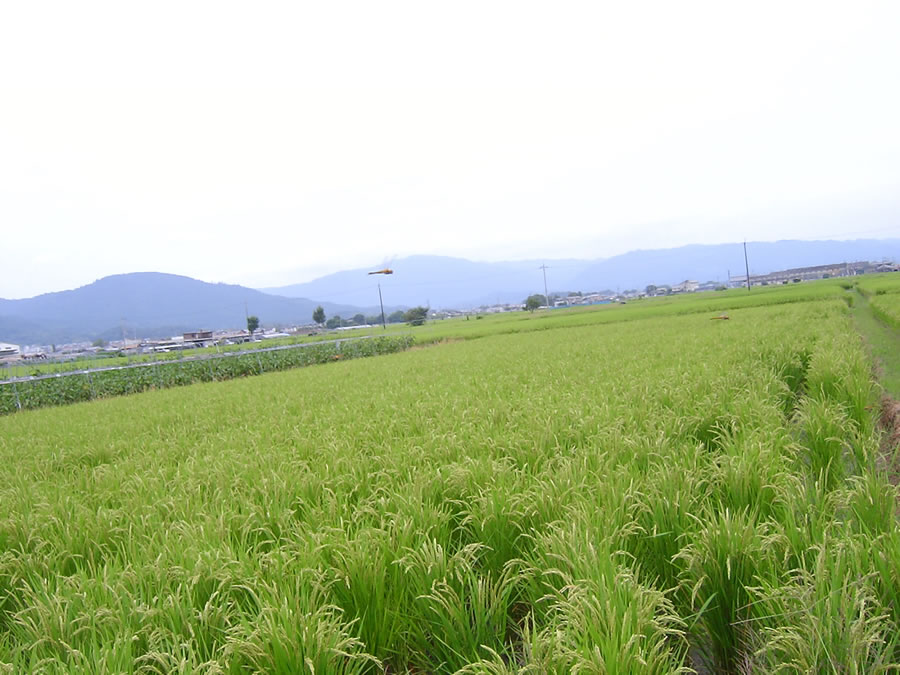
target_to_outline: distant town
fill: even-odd
[[[372,327],[380,323],[381,317],[357,315],[351,318],[332,317],[323,325],[309,323],[255,331],[241,330],[220,331],[198,330],[165,339],[145,339],[135,336],[109,341],[79,342],[57,345],[17,345],[0,342],[0,364],[27,361],[53,360],[62,361],[92,356],[164,353],[206,347],[230,345],[303,335],[309,335],[332,330],[336,331]],[[672,285],[649,285],[642,289],[590,292],[554,292],[542,297],[543,304],[538,309],[548,309],[617,303],[649,297],[724,290],[748,285],[755,286],[781,285],[814,280],[900,271],[900,265],[893,262],[856,261],[787,269],[760,275],[731,275],[727,282],[686,280]],[[428,309],[428,320],[438,320],[475,315],[522,311],[526,307],[524,302],[486,305],[468,309]],[[384,318],[389,323],[404,322],[404,312],[397,311]]]

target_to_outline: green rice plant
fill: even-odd
[[[466,497],[465,516],[459,525],[465,541],[483,547],[479,557],[479,565],[484,573],[500,577],[505,575],[508,563],[521,557],[528,543],[527,536],[543,527],[549,514],[544,515],[538,506],[541,500],[541,488],[524,480],[505,463],[494,462],[494,471],[489,482],[483,486],[479,486],[477,492]]]
[[[848,436],[857,436],[855,426],[846,413],[843,406],[833,401],[821,398],[805,398],[801,403],[795,417],[798,435],[797,452],[803,471],[813,479],[821,482],[828,491],[842,484],[846,478],[860,470],[857,461],[858,454],[853,452]]]
[[[846,491],[841,494],[841,501],[853,530],[873,537],[882,534],[888,533],[897,529],[898,502],[900,504],[900,492],[897,487],[891,484],[883,474],[873,471],[868,471],[862,475],[851,478]]]
[[[523,574],[516,563],[510,563],[499,577],[482,574],[478,567],[479,546],[469,546],[454,554],[450,567],[442,578],[432,580],[430,590],[415,599],[407,638],[412,649],[411,661],[414,666],[427,672],[455,672],[489,653],[511,654],[515,625],[512,614],[520,593],[519,585]],[[419,567],[420,561],[414,558],[405,560],[407,577],[415,589],[424,585],[416,577],[424,571],[427,579],[432,570]]]
[[[885,274],[866,275],[855,280],[855,284],[862,294],[869,296],[895,294],[900,292],[900,275],[893,273],[883,273]]]
[[[858,673],[886,672],[896,667],[892,660],[896,639],[896,628],[873,590],[860,549],[868,544],[853,540],[831,541],[811,551],[811,566],[793,570],[787,579],[763,580],[760,587],[754,590],[758,609],[765,613],[762,620],[749,622],[759,643],[752,661],[752,669],[770,672],[835,672]]]
[[[325,604],[327,595],[324,580],[315,576],[302,575],[279,583],[264,586],[260,590],[263,609],[258,616],[250,617],[230,631],[225,656],[230,672],[305,673],[330,673],[343,674],[366,673],[382,666],[378,660],[366,652],[361,642],[350,634],[353,625],[345,623],[339,608]]]
[[[880,295],[872,299],[870,303],[871,308],[876,317],[889,326],[895,329],[900,329],[900,293],[896,292],[889,295]]]
[[[536,637],[523,631],[522,645],[536,644],[529,649],[532,657],[542,653],[550,656],[551,672],[670,673],[679,671],[688,646],[683,637],[683,624],[665,593],[639,582],[630,558],[613,547],[617,537],[613,530],[605,537],[591,528],[560,526],[539,539],[534,560],[543,571],[547,594],[541,603],[547,607],[540,613],[544,627]]]
[[[871,585],[881,607],[890,615],[891,622],[894,627],[900,626],[900,531],[895,528],[873,539],[868,535],[862,535],[859,539],[857,549],[862,559],[861,568],[870,571]],[[893,660],[900,663],[900,641],[896,632],[889,639],[889,644],[893,644]]]
[[[409,659],[409,649],[406,637],[409,607],[416,591],[407,584],[401,560],[403,550],[415,546],[415,533],[406,528],[395,529],[396,538],[384,530],[368,528],[358,532],[353,540],[335,539],[322,548],[322,562],[329,578],[328,591],[330,602],[339,607],[348,620],[354,622],[353,634],[358,637],[368,653],[383,661],[402,667]]]
[[[555,646],[554,636],[538,631],[527,616],[519,631],[518,650],[511,656],[500,654],[486,647],[487,656],[466,665],[457,672],[461,675],[542,675],[548,673],[560,674],[572,672],[570,661]]]
[[[782,401],[782,408],[786,416],[790,416],[806,392],[807,376],[811,358],[811,352],[808,348],[796,350],[782,347],[780,351],[773,354],[769,357],[773,362],[773,369],[777,378],[785,383],[786,389],[780,397]]]
[[[864,354],[860,340],[849,330],[846,335],[836,335],[818,345],[812,357],[807,379],[808,394],[810,398],[829,400],[844,407],[847,415],[852,420],[863,435],[872,435],[874,420],[872,413],[878,402],[877,388],[871,377],[871,367]]]
[[[638,529],[623,544],[638,564],[641,579],[653,586],[665,590],[675,589],[680,583],[680,568],[677,557],[693,534],[701,527],[694,514],[702,510],[710,492],[708,472],[703,469],[703,460],[696,458],[680,458],[681,462],[661,462],[650,472],[642,486],[631,493],[631,504],[630,515]]]
[[[711,472],[710,486],[712,507],[717,511],[750,512],[757,514],[759,519],[764,520],[774,515],[781,505],[778,499],[781,485],[786,481],[789,470],[782,448],[787,445],[787,435],[780,432],[778,426],[769,426],[760,431],[749,429],[739,432],[721,433],[718,443],[721,449],[714,459],[714,468]]]
[[[840,503],[840,491],[828,488],[819,480],[812,480],[804,474],[790,473],[778,487],[778,494],[775,499],[779,506],[774,515],[767,521],[772,529],[772,536],[784,545],[780,552],[783,557],[777,561],[778,569],[785,570],[795,569],[804,565],[810,549],[822,544],[824,540],[840,522],[838,515]]]
[[[693,536],[677,557],[684,565],[682,576],[684,593],[688,593],[695,614],[689,626],[695,646],[704,656],[706,664],[717,672],[735,672],[746,661],[752,637],[748,630],[748,621],[754,617],[750,588],[771,577],[779,559],[778,549],[783,546],[779,536],[764,522],[759,522],[755,513],[749,510],[734,512],[709,513],[709,522]]]

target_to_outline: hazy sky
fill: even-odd
[[[0,24],[0,297],[16,298],[83,285],[108,274],[151,270],[256,286],[281,285],[413,253],[438,253],[487,260],[552,257],[604,257],[633,249],[726,241],[900,236],[900,2],[542,2],[197,3],[3,2]]]

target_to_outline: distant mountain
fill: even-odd
[[[429,304],[433,308],[471,308],[486,304],[523,301],[530,293],[544,293],[543,261],[497,262],[474,262],[457,258],[423,255],[398,259],[391,266],[396,273],[390,276],[367,276],[367,269],[338,272],[306,283],[262,290],[269,293],[290,297],[314,297],[333,302],[370,305],[379,296],[376,284],[380,282],[385,301],[406,306]],[[669,249],[635,251],[600,260],[546,260],[547,284],[550,292],[642,289],[649,285],[675,284],[687,279],[701,281],[727,281],[728,274],[736,275],[744,273],[743,244],[693,245]],[[762,274],[786,268],[860,260],[900,259],[900,239],[879,240],[747,242],[751,273]]]
[[[381,284],[384,301],[405,306],[428,305],[433,308],[467,308],[490,304],[521,301],[530,294],[545,291],[541,267],[544,261],[490,262],[475,262],[463,259],[443,256],[417,255],[393,261],[390,266],[395,272],[392,276],[378,275],[369,276],[367,272],[382,266],[338,272],[304,283],[262,290],[267,293],[290,297],[314,297],[333,302],[344,302],[357,305],[379,300],[377,284]],[[593,261],[565,260],[548,261],[547,277],[552,289],[569,288],[576,276],[590,266]]]
[[[393,276],[368,276],[368,268],[339,272],[306,283],[260,291],[236,285],[205,283],[188,277],[157,273],[139,273],[110,276],[80,288],[18,300],[0,300],[0,341],[21,344],[58,344],[73,341],[120,338],[123,331],[130,337],[165,337],[196,329],[238,329],[245,326],[245,310],[260,317],[263,326],[309,323],[314,307],[321,303],[328,315],[378,314],[378,283],[381,287],[387,314],[400,307],[428,305],[434,308],[471,308],[486,304],[523,301],[529,294],[544,292],[543,261],[479,262],[440,256],[412,256],[392,262]],[[728,275],[744,274],[743,244],[688,245],[671,249],[635,251],[602,260],[546,260],[549,292],[643,289],[647,284],[674,284],[687,279],[725,282]],[[759,274],[795,267],[865,260],[900,259],[900,239],[875,240],[747,242],[751,273]]]
[[[315,306],[321,303],[328,315],[341,314],[348,317],[358,312],[374,313],[371,301],[365,309],[302,298],[278,297],[237,285],[207,283],[183,276],[149,272],[109,276],[77,289],[46,294],[27,299],[13,300],[0,299],[0,341],[21,344],[56,344],[101,338],[120,339],[123,332],[129,337],[167,337],[191,330],[241,329],[246,326],[245,311],[258,316],[263,326],[309,323]]]
[[[743,243],[714,245],[692,245],[670,249],[634,251],[590,264],[574,280],[574,287],[588,289],[614,288],[627,289],[642,289],[649,285],[675,284],[687,279],[699,281],[727,281],[728,275],[743,275],[745,271]],[[764,274],[782,269],[863,260],[900,259],[900,239],[828,241],[804,241],[788,240],[773,242],[747,242],[747,252],[751,274]]]

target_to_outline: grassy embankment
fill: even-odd
[[[849,291],[856,291],[853,295],[854,299],[853,314],[857,328],[864,337],[876,366],[879,380],[888,394],[896,400],[900,400],[900,274],[895,273],[860,279]]]

